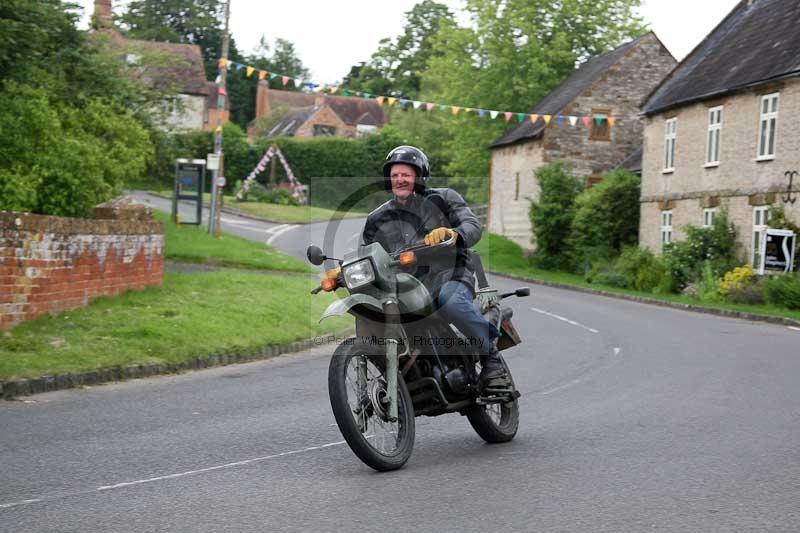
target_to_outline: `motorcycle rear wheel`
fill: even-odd
[[[469,422],[479,436],[489,443],[501,443],[511,441],[516,435],[519,424],[519,412],[518,399],[514,399],[512,402],[483,405],[474,405],[467,410],[466,415]],[[513,379],[507,364],[503,362],[513,387]],[[477,369],[478,374],[480,369]]]
[[[411,456],[415,437],[415,428],[413,407],[410,395],[401,375],[398,375],[398,419],[393,422],[388,419],[385,400],[386,394],[386,381],[384,367],[384,354],[362,343],[355,342],[341,344],[334,352],[330,363],[328,383],[331,405],[336,422],[343,436],[351,449],[365,464],[378,471],[388,471],[401,468]]]

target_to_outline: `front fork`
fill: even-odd
[[[398,339],[400,336],[400,318],[399,307],[395,298],[389,298],[383,305],[384,314],[386,318],[385,339],[386,337],[386,374],[387,384],[388,418],[392,421],[398,420],[398,367],[399,363],[398,346]]]

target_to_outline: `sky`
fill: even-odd
[[[294,43],[298,56],[311,73],[311,80],[317,83],[331,83],[339,80],[348,73],[352,65],[368,60],[382,38],[398,36],[403,30],[405,19],[403,15],[421,0],[351,0],[336,2],[329,0],[231,0],[231,32],[241,52],[250,53],[256,48],[262,35],[272,42],[277,38],[284,38]],[[643,0],[640,14],[672,54],[680,61],[717,25],[740,0]],[[77,0],[84,10],[81,26],[86,28],[93,8],[94,0]],[[462,2],[458,0],[441,0],[457,13]],[[124,6],[124,0],[114,0],[115,11]],[[459,22],[467,23],[462,15]]]

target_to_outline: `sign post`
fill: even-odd
[[[765,232],[765,238],[762,240],[760,253],[761,261],[758,267],[758,274],[763,275],[766,271],[781,272],[787,273],[793,271],[794,267],[796,237],[795,233],[789,230],[777,229],[768,228]]]

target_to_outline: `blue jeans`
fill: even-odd
[[[437,301],[440,311],[445,319],[455,325],[468,339],[472,339],[480,344],[480,353],[490,353],[493,339],[502,335],[495,325],[486,320],[478,311],[474,305],[472,293],[466,285],[460,282],[451,280],[445,283],[440,289]]]

